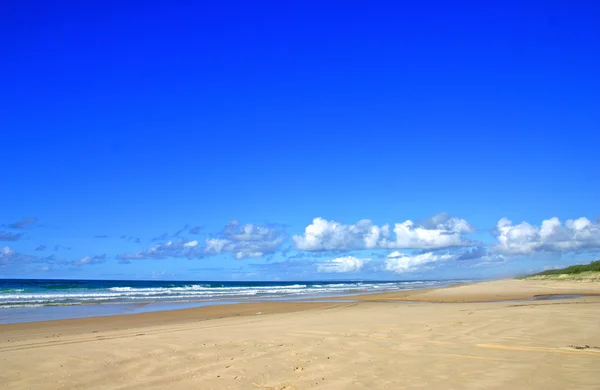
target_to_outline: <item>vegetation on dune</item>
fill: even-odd
[[[548,270],[524,277],[525,278],[556,278],[565,279],[566,276],[570,279],[600,279],[600,259],[587,264],[582,264],[570,266],[562,269],[558,269]]]
[[[558,275],[565,274],[579,274],[585,272],[600,272],[600,260],[587,264],[581,265],[575,265],[571,266],[561,269],[551,270],[547,270],[530,276]]]

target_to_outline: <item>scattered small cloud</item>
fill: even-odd
[[[44,245],[38,245],[35,249],[35,251],[42,251],[46,250],[47,247]]]
[[[33,217],[27,217],[8,225],[8,227],[15,229],[23,229],[36,222],[37,222],[37,218]]]
[[[232,253],[236,259],[241,259],[251,257],[260,257],[266,254],[274,253],[282,244],[286,236],[279,228],[267,225],[246,224],[242,226],[236,219],[225,226],[220,237],[206,239],[204,247],[205,254],[210,255],[216,255],[224,253]]]
[[[106,254],[101,254],[103,255],[86,256],[78,260],[71,262],[71,265],[76,266],[91,265],[100,264],[106,262]]]
[[[171,257],[204,258],[202,248],[198,248],[198,241],[187,241],[183,239],[178,239],[176,240],[171,240],[164,244],[156,245],[150,248],[146,249],[130,254],[121,254],[116,257],[120,262],[125,264],[132,260],[155,259],[163,259]]]
[[[21,233],[1,232],[0,233],[0,241],[16,241],[20,240],[23,236],[25,234]]]
[[[168,239],[169,237],[168,233],[164,233],[160,235],[151,239],[151,241],[164,241]]]
[[[237,221],[233,221],[226,225],[222,232],[214,237],[208,238],[202,242],[180,238],[174,240],[170,240],[164,244],[156,245],[151,248],[142,250],[132,254],[122,254],[116,257],[120,260],[149,259],[162,259],[172,257],[201,258],[229,253],[237,259],[254,258],[274,253],[283,242],[286,236],[279,228],[267,225],[246,224],[242,225]]]
[[[175,273],[170,272],[163,270],[161,271],[153,270],[149,277],[152,279],[166,279],[176,277],[177,274]]]
[[[193,226],[193,227],[189,229],[188,233],[191,234],[195,235],[200,233],[200,232],[203,228],[200,226]]]
[[[462,253],[457,257],[457,260],[461,261],[465,261],[470,260],[479,259],[487,255],[487,249],[484,247],[479,246],[469,249],[468,249]]]
[[[16,264],[20,264],[30,262],[35,259],[35,257],[19,253],[7,246],[3,246],[5,247],[0,248],[0,267],[4,267],[10,265]]]
[[[59,260],[57,258],[54,254],[50,254],[52,255],[49,255],[37,258],[37,261],[35,262],[46,263],[61,263],[61,264],[65,263],[65,261]]]
[[[20,253],[9,247],[5,245],[5,247],[0,248],[0,268],[9,266],[14,267],[27,264],[46,264],[49,269],[58,269],[55,267],[77,267],[85,265],[99,264],[105,262],[107,257],[106,255],[87,256],[77,260],[71,261],[57,258],[54,254],[43,256],[34,256]]]
[[[3,266],[13,262],[17,255],[17,254],[14,250],[7,246],[4,246],[4,247],[0,249],[0,266]]]
[[[139,237],[135,237],[130,235],[123,235],[118,238],[122,239],[127,240],[127,241],[135,243],[141,243],[141,239]]]
[[[109,236],[104,234],[105,235],[98,235],[94,236],[94,238],[98,238],[102,239],[105,238],[109,238]]]

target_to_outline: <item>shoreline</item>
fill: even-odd
[[[313,298],[323,298],[410,289],[446,286],[456,282],[439,280],[423,281],[321,281],[251,282],[217,282],[135,281],[121,281],[51,280],[47,281],[27,280],[6,281],[0,278],[0,323],[72,318],[103,315],[113,315],[134,313],[229,303],[240,303],[266,301],[309,300]]]
[[[151,302],[138,303],[132,306],[143,308],[156,304],[163,304],[167,308],[154,310],[128,313],[115,313],[40,320],[0,323],[0,332],[14,329],[29,324],[35,327],[53,326],[59,324],[79,324],[104,321],[129,327],[133,324],[158,324],[180,321],[201,321],[222,318],[261,314],[285,313],[316,309],[346,304],[395,302],[416,303],[476,303],[515,302],[548,298],[559,296],[566,298],[584,296],[589,297],[600,296],[600,289],[596,283],[580,283],[569,281],[513,279],[500,280],[453,284],[441,287],[381,292],[339,295],[323,297],[238,301],[188,301],[183,303],[192,307],[176,308],[178,302],[165,303]],[[90,308],[102,308],[106,304],[90,304],[58,307],[66,309],[80,309],[84,312]],[[485,290],[478,289],[480,285],[485,285]],[[128,304],[114,303],[110,305],[126,305]],[[524,285],[530,288],[517,288]],[[45,307],[34,308],[44,310]]]
[[[301,291],[297,294],[284,294],[280,296],[256,296],[246,297],[244,294],[218,298],[179,299],[175,298],[163,299],[154,299],[150,297],[145,300],[114,301],[98,302],[59,303],[40,305],[18,305],[10,307],[0,307],[0,325],[30,322],[40,322],[81,318],[127,315],[131,315],[152,312],[158,312],[225,305],[256,303],[288,302],[292,303],[311,302],[324,302],[351,301],[357,296],[376,294],[387,292],[397,293],[406,291],[421,290],[451,286],[464,283],[453,281],[427,281],[418,283],[403,281],[394,282],[384,281],[383,288],[373,289],[370,282],[363,288],[354,284],[349,285],[346,291],[339,291],[340,286],[334,284],[337,288],[329,293],[326,289],[319,293],[306,293]],[[279,288],[298,287],[300,282],[288,282],[294,285],[275,286]],[[392,288],[387,285],[397,283],[400,287]],[[303,282],[304,286],[314,284],[313,282]],[[314,287],[322,288],[321,284]]]

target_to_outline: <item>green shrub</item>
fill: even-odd
[[[594,261],[588,264],[582,265],[576,265],[570,266],[566,268],[553,270],[549,270],[538,273],[530,276],[558,275],[565,274],[579,274],[585,272],[600,272],[600,260]]]

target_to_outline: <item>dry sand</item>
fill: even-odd
[[[575,299],[484,302],[479,301],[531,298],[536,295],[591,293],[600,294],[600,284],[519,280],[507,280],[432,290],[361,296],[353,303],[261,303],[212,307],[135,315],[8,325],[0,325],[0,388],[43,389],[73,388],[90,389],[138,389],[158,388],[181,389],[397,389],[600,389],[600,296],[587,296]],[[410,301],[461,303],[419,303]]]

